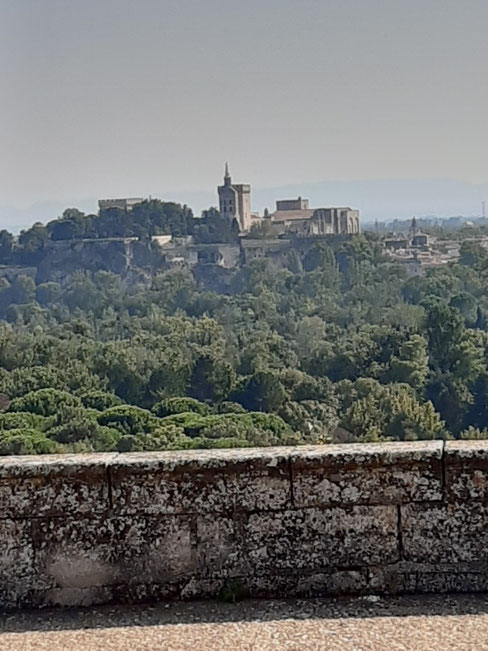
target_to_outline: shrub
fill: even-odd
[[[182,429],[172,425],[168,425],[163,427],[159,427],[150,433],[144,434],[130,434],[122,436],[116,445],[119,452],[153,451],[172,449],[180,449],[185,446],[185,438]]]
[[[12,401],[9,408],[9,412],[28,412],[44,416],[52,416],[56,414],[61,406],[80,407],[81,403],[80,399],[64,391],[47,388],[31,392]]]
[[[209,416],[203,416],[197,413],[191,412],[185,412],[183,413],[179,413],[168,416],[162,419],[162,423],[166,425],[172,424],[178,427],[183,428],[185,435],[192,437],[193,436],[197,436],[199,431],[207,424]]]
[[[122,437],[120,431],[114,428],[102,426],[98,426],[94,434],[91,438],[92,447],[94,452],[107,452],[116,451],[119,442]]]
[[[193,398],[183,397],[173,397],[160,401],[152,408],[152,412],[157,416],[163,418],[172,415],[190,412],[199,414],[203,416],[208,415],[210,411],[209,407],[204,403]]]
[[[225,401],[219,404],[218,411],[221,414],[225,414],[229,413],[240,414],[247,413],[246,409],[239,403],[229,401]]]
[[[92,439],[96,434],[98,426],[96,422],[89,418],[79,418],[72,421],[51,428],[47,433],[48,437],[60,443],[66,444],[73,443],[86,439]]]
[[[282,403],[286,400],[286,393],[282,383],[278,377],[272,373],[265,371],[258,371],[241,383],[241,386],[232,394],[231,398],[240,403],[248,410],[257,411],[273,411],[279,408]]]
[[[99,411],[104,411],[112,407],[122,404],[123,402],[119,397],[114,394],[98,390],[92,390],[81,395],[80,398],[83,405],[87,408]]]
[[[146,434],[154,431],[160,422],[151,412],[141,408],[128,405],[120,405],[108,409],[99,414],[98,421],[100,425],[107,426],[118,429],[123,434],[134,435],[141,434]]]
[[[6,413],[0,414],[0,430],[27,429],[34,429],[42,432],[49,421],[42,416],[28,412],[13,412],[11,413]]]
[[[272,445],[291,444],[297,442],[297,436],[293,434],[288,425],[280,418],[272,414],[253,413],[235,414],[226,414],[203,416],[197,414],[188,413],[171,416],[163,419],[164,423],[170,422],[183,428],[186,436],[203,441],[203,447],[215,447],[215,443],[209,442],[223,439],[240,441],[242,446],[253,445]],[[237,443],[234,447],[238,447]]]
[[[286,435],[291,433],[290,427],[284,422],[282,418],[274,414],[270,414],[257,412],[251,412],[249,416],[254,426],[262,430],[268,430],[278,436]]]
[[[488,439],[488,429],[486,428],[482,429],[470,426],[460,434],[460,439],[465,440],[484,440]]]
[[[336,410],[327,404],[313,400],[305,400],[300,402],[290,401],[286,402],[280,409],[279,414],[283,419],[292,429],[301,433],[303,442],[319,444],[329,442],[333,439],[333,434],[338,424],[338,418]]]
[[[13,429],[6,432],[0,432],[0,455],[17,455],[40,454],[47,454],[59,451],[59,448],[54,441],[47,438],[43,433],[33,429]]]

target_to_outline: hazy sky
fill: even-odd
[[[488,183],[487,133],[488,107],[487,59],[488,0],[167,0],[0,0],[1,101],[0,106],[0,204],[22,207],[37,201],[119,196],[159,196],[184,190],[213,191],[228,159],[235,182],[249,182],[258,187],[336,180],[451,178],[472,183]]]

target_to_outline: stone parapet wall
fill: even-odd
[[[257,597],[309,596],[373,593],[402,593],[488,590],[488,442],[425,442],[158,453],[9,457],[0,459],[0,606],[6,608],[212,597],[239,598],[245,595]]]

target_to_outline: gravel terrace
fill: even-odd
[[[393,598],[366,597],[351,599],[270,600],[253,600],[232,604],[209,602],[177,603],[127,607],[109,606],[85,609],[30,611],[4,614],[1,618],[0,651],[34,651],[48,649],[52,651],[130,651],[167,649],[172,651],[269,650],[314,649],[376,651],[458,649],[463,651],[488,649],[488,595],[468,595],[424,596]]]

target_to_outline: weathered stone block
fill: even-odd
[[[35,556],[34,565],[38,574],[53,588],[84,589],[111,585],[117,582],[120,574],[115,562],[116,534],[115,523],[111,518],[49,518],[37,519],[32,522]]]
[[[451,501],[488,501],[488,441],[454,441],[446,443],[445,454],[446,489],[446,500]]]
[[[195,578],[189,580],[186,584],[182,586],[178,597],[183,600],[217,598],[222,595],[226,585],[226,579],[222,578],[218,579]]]
[[[94,454],[92,455],[53,455],[26,457],[8,457],[0,458],[0,518],[11,517],[52,516],[65,516],[71,514],[99,514],[107,512],[110,507],[107,473],[107,465],[114,454]]]
[[[488,591],[488,573],[481,573],[452,571],[446,572],[420,573],[416,575],[416,582],[415,591],[418,593],[449,593],[453,592],[457,593],[470,592],[484,592]]]
[[[303,569],[311,571],[332,566],[343,567],[393,562],[398,560],[397,509],[392,506],[356,506],[348,509],[334,508],[321,510],[316,508],[295,510],[276,513],[261,513],[251,514],[246,528],[246,538],[250,562],[253,570],[259,572]]]
[[[52,588],[46,591],[31,597],[32,601],[31,605],[36,605],[58,607],[86,607],[108,603],[113,599],[113,586],[98,586],[90,588]]]
[[[388,444],[333,445],[329,446],[296,449],[291,458],[294,503],[296,507],[359,504],[389,504],[416,501],[434,501],[442,499],[442,453],[443,441]]]
[[[253,574],[239,579],[243,593],[253,598],[316,597],[320,597],[340,595],[362,594],[366,589],[367,585],[366,569],[350,570],[340,570],[333,569],[329,571],[315,572],[308,574],[298,573],[284,574]]]
[[[229,450],[120,455],[110,465],[114,505],[115,511],[123,513],[146,513],[150,514],[223,512],[277,509],[289,506],[291,489],[286,448],[258,450]]]
[[[0,520],[0,607],[9,608],[25,605],[28,593],[37,588],[43,588],[45,584],[35,571],[34,564],[34,549],[30,521]]]
[[[300,577],[296,588],[296,595],[306,597],[318,597],[332,595],[346,595],[359,594],[363,592],[367,589],[367,578],[366,569],[360,570],[337,570],[327,573],[317,573],[310,575],[305,575]]]
[[[405,571],[399,563],[391,566],[386,565],[382,566],[373,567],[369,569],[368,591],[392,595],[397,594],[414,593],[416,589],[416,573]]]
[[[209,514],[197,517],[197,539],[198,571],[200,575],[212,577],[230,577],[247,574],[249,570],[246,547],[245,524],[243,518],[237,515],[233,518],[222,516],[216,517]]]
[[[187,582],[177,582],[153,583],[139,583],[135,582],[116,585],[112,587],[113,595],[113,600],[118,603],[129,604],[177,600],[181,598],[182,588]]]
[[[29,521],[9,520],[0,520],[0,575],[3,582],[10,577],[16,577],[27,576],[31,571],[34,553],[32,540],[31,525]]]
[[[198,566],[194,532],[195,526],[193,517],[181,516],[152,517],[142,516],[131,516],[114,519],[114,562],[118,569],[119,582],[126,584],[130,583],[149,584],[169,584],[191,576],[196,573]]]
[[[429,504],[410,504],[401,507],[401,528],[404,559],[408,561],[428,563],[471,562],[486,562],[488,558],[488,508],[482,504],[473,502],[469,504],[457,503],[433,505]]]

